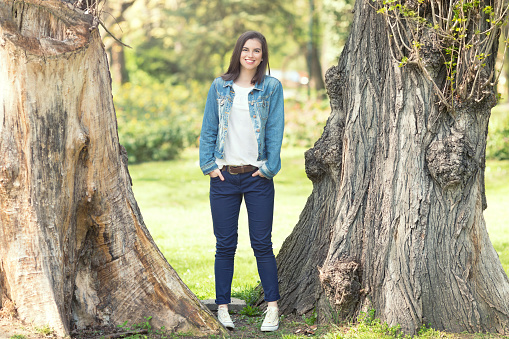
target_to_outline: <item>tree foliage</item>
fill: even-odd
[[[228,58],[238,36],[246,30],[260,30],[270,37],[271,52],[278,51],[286,42],[286,38],[296,24],[295,19],[285,2],[265,0],[254,2],[242,2],[231,0],[199,1],[201,0],[175,1],[169,4],[159,0],[144,1],[138,0],[132,9],[133,14],[143,12],[147,20],[131,23],[136,33],[136,50],[135,57],[136,67],[144,71],[154,78],[161,80],[172,77],[175,82],[183,83],[190,79],[208,82],[213,78],[224,71],[229,61]]]
[[[416,64],[426,76],[433,83],[441,104],[453,112],[456,104],[464,104],[470,101],[478,102],[491,96],[493,87],[497,84],[501,69],[494,69],[495,58],[489,58],[498,45],[501,28],[507,25],[509,5],[502,1],[455,0],[445,4],[438,0],[409,2],[397,0],[375,0],[375,4],[379,8],[377,12],[385,16],[394,58],[400,61],[400,66]],[[438,64],[442,64],[445,77],[436,82],[430,70]]]
[[[335,64],[346,40],[354,13],[353,8],[354,0],[297,0],[290,3],[281,0],[253,2],[230,0],[199,1],[165,0],[109,0],[103,7],[103,20],[109,31],[134,48],[126,50],[107,34],[103,36],[109,53],[113,82],[123,83],[129,79],[135,85],[151,86],[155,84],[164,83],[168,92],[176,92],[172,87],[181,85],[193,88],[195,95],[191,100],[202,103],[210,80],[224,72],[229,62],[229,56],[236,39],[243,31],[251,29],[262,31],[270,42],[271,69],[308,71],[313,65],[324,71]],[[392,34],[394,57],[403,66],[417,65],[427,72],[434,62],[444,62],[443,79],[435,83],[435,92],[443,103],[452,107],[452,101],[456,94],[468,98],[472,92],[473,86],[462,86],[460,77],[467,79],[471,76],[478,77],[475,87],[479,89],[475,99],[490,86],[496,86],[497,75],[485,74],[485,50],[496,42],[492,31],[501,25],[501,9],[475,0],[455,1],[448,16],[432,17],[438,2],[386,0],[369,1],[378,8],[388,24],[396,34]],[[485,29],[476,29],[470,24],[477,14],[487,20]],[[309,99],[308,93],[302,91],[296,95]],[[311,58],[321,63],[310,63],[309,51],[312,46]],[[187,99],[174,96],[177,102]],[[398,32],[406,32],[402,38]],[[197,88],[196,83],[201,84],[201,88]]]
[[[339,53],[337,46],[344,43],[327,43],[341,30],[344,40],[350,20],[340,20],[345,14],[351,15],[351,9],[346,5],[354,0],[342,0],[335,3],[317,0],[315,10],[311,13],[308,0],[299,0],[289,3],[280,0],[255,2],[247,2],[228,0],[196,1],[131,0],[127,2],[119,0],[108,0],[105,4],[101,3],[102,20],[110,33],[134,48],[124,48],[109,33],[104,32],[103,37],[110,59],[121,142],[127,149],[131,161],[160,160],[174,157],[176,150],[194,143],[199,132],[199,125],[205,97],[211,80],[225,71],[228,65],[231,51],[237,38],[243,32],[250,29],[262,31],[269,41],[271,60],[270,66],[272,70],[292,71],[306,71],[307,51],[310,35],[308,24],[311,15],[316,16],[313,40],[321,60],[336,60]],[[309,145],[319,136],[324,118],[316,119],[317,115],[322,116],[326,108],[316,109],[325,102],[318,100],[305,105],[297,105],[299,109],[288,113],[296,116],[287,126],[290,138],[286,138],[288,144]],[[304,88],[296,88],[291,95],[295,100],[287,104],[292,106],[309,99]],[[160,97],[165,91],[173,104],[161,104]],[[146,108],[148,98],[159,101]],[[190,95],[185,94],[181,87],[189,88]],[[324,61],[327,67],[336,61]],[[186,119],[174,118],[179,114],[184,115]],[[339,20],[341,24],[335,24],[333,20]],[[311,131],[316,124],[321,126]],[[126,81],[132,83],[123,86]]]
[[[238,36],[246,30],[257,30],[263,32],[269,41],[271,56],[272,68],[307,70],[307,52],[310,42],[317,46],[319,61],[327,68],[335,63],[346,38],[352,17],[353,0],[312,0],[297,0],[290,3],[281,0],[250,2],[231,0],[197,1],[132,0],[126,3],[119,0],[109,0],[104,8],[102,17],[109,31],[133,47],[128,53],[128,67],[131,72],[139,69],[161,82],[170,78],[175,82],[185,82],[190,78],[208,83],[210,79],[225,71],[231,51]],[[105,42],[107,49],[114,40],[105,34]],[[311,32],[310,21],[313,17],[313,25]],[[309,7],[313,2],[313,10]]]

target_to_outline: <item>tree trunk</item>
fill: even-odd
[[[94,18],[61,1],[2,1],[0,6],[0,293],[15,303],[18,316],[23,320],[40,326],[49,325],[60,335],[68,335],[73,328],[143,321],[150,316],[154,327],[164,326],[170,330],[191,332],[197,335],[222,334],[226,331],[185,285],[167,262],[149,234],[133,195],[125,151],[118,141],[116,120],[111,91],[111,83],[106,56]]]
[[[484,179],[486,135],[490,109],[496,103],[492,92],[483,100],[455,106],[455,112],[450,112],[438,105],[433,86],[418,67],[410,65],[403,67],[392,57],[384,18],[376,12],[369,0],[358,0],[355,7],[355,17],[349,39],[343,51],[338,66],[327,71],[326,80],[332,111],[323,134],[314,147],[306,152],[306,171],[315,186],[293,232],[283,245],[277,258],[282,292],[280,307],[285,313],[296,312],[300,314],[316,309],[320,319],[352,319],[362,311],[375,308],[377,317],[392,326],[399,324],[406,333],[415,333],[422,324],[453,332],[509,332],[509,280],[489,239],[482,213],[485,208]],[[430,64],[429,72],[436,83],[443,82],[445,71],[439,64]],[[487,73],[494,68],[494,58],[488,58]],[[490,54],[496,55],[497,45]]]
[[[314,0],[309,0],[309,13],[310,17],[309,22],[309,34],[307,48],[307,55],[306,57],[309,75],[309,86],[313,88],[322,96],[320,92],[325,89],[319,52],[319,46],[321,46],[319,35],[320,27],[320,20],[318,12],[316,9]]]
[[[322,70],[318,48],[317,43],[314,42],[310,51],[311,55],[310,60],[311,64],[310,65],[311,72],[310,81],[310,85],[319,93],[324,90],[325,90],[325,86],[323,78]],[[322,98],[325,99],[325,93]],[[323,94],[318,94],[321,96]]]
[[[117,42],[113,42],[109,50],[110,60],[112,64],[111,68],[111,72],[114,78],[118,79],[118,84],[124,84],[129,82],[129,75],[127,71],[125,57],[124,48],[121,44]]]

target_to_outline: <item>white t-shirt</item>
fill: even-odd
[[[253,165],[260,168],[264,163],[264,161],[257,161],[258,155],[258,145],[255,134],[249,111],[249,103],[248,96],[254,87],[245,88],[239,86],[234,83],[233,86],[235,93],[231,111],[229,116],[228,129],[224,147],[224,158],[220,159],[216,158],[216,163],[220,169],[226,165],[238,166],[245,165]]]

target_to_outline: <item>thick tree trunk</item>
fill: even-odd
[[[338,66],[327,71],[326,80],[332,111],[323,135],[306,154],[306,170],[315,187],[294,231],[283,245],[278,257],[282,294],[280,305],[284,312],[306,313],[316,307],[320,318],[354,318],[362,310],[375,309],[377,316],[390,325],[400,324],[405,332],[414,333],[423,324],[454,332],[509,332],[509,281],[489,240],[482,213],[486,206],[484,191],[484,164],[487,126],[491,108],[495,102],[493,93],[480,102],[456,106],[455,113],[450,113],[437,105],[432,85],[417,67],[409,65],[403,68],[392,58],[383,15],[377,15],[369,0],[358,0],[355,7],[355,17],[348,43],[344,49]],[[444,74],[439,65],[430,65],[429,72],[437,83],[442,83]],[[487,69],[493,69],[494,59],[489,59]]]
[[[15,303],[18,315],[22,320],[42,326],[48,324],[63,336],[74,328],[142,321],[151,315],[153,326],[203,335],[224,333],[224,329],[183,283],[158,249],[145,226],[132,192],[125,151],[119,144],[106,55],[93,17],[81,13],[61,1],[0,1],[0,292]]]

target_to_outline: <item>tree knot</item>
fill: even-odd
[[[18,164],[9,162],[7,162],[2,166],[0,166],[0,188],[4,187],[5,192],[7,192],[7,189],[19,188],[20,184],[17,179],[19,175],[20,169]]]
[[[337,66],[333,66],[326,71],[325,78],[325,83],[328,95],[330,99],[331,110],[340,109],[341,105],[342,91],[345,85],[344,82],[344,76],[342,77],[340,73],[340,68]]]
[[[330,265],[318,269],[320,282],[331,304],[339,313],[340,317],[345,318],[353,316],[356,310],[356,306],[360,300],[361,288],[361,266],[359,262],[351,258],[343,258]]]
[[[305,152],[305,168],[308,178],[314,183],[321,181],[329,173],[331,178],[340,178],[342,163],[342,140],[344,133],[346,116],[342,110],[342,93],[346,87],[344,74],[342,74],[338,66],[333,66],[327,72],[325,77],[327,90],[330,98],[330,103],[332,112],[328,120],[321,137],[315,142],[314,147]]]
[[[459,187],[464,185],[477,169],[477,163],[475,160],[475,153],[474,149],[470,144],[465,134],[458,132],[453,132],[451,135],[441,140],[436,140],[431,143],[426,152],[426,158],[431,176],[436,180],[443,189]]]

